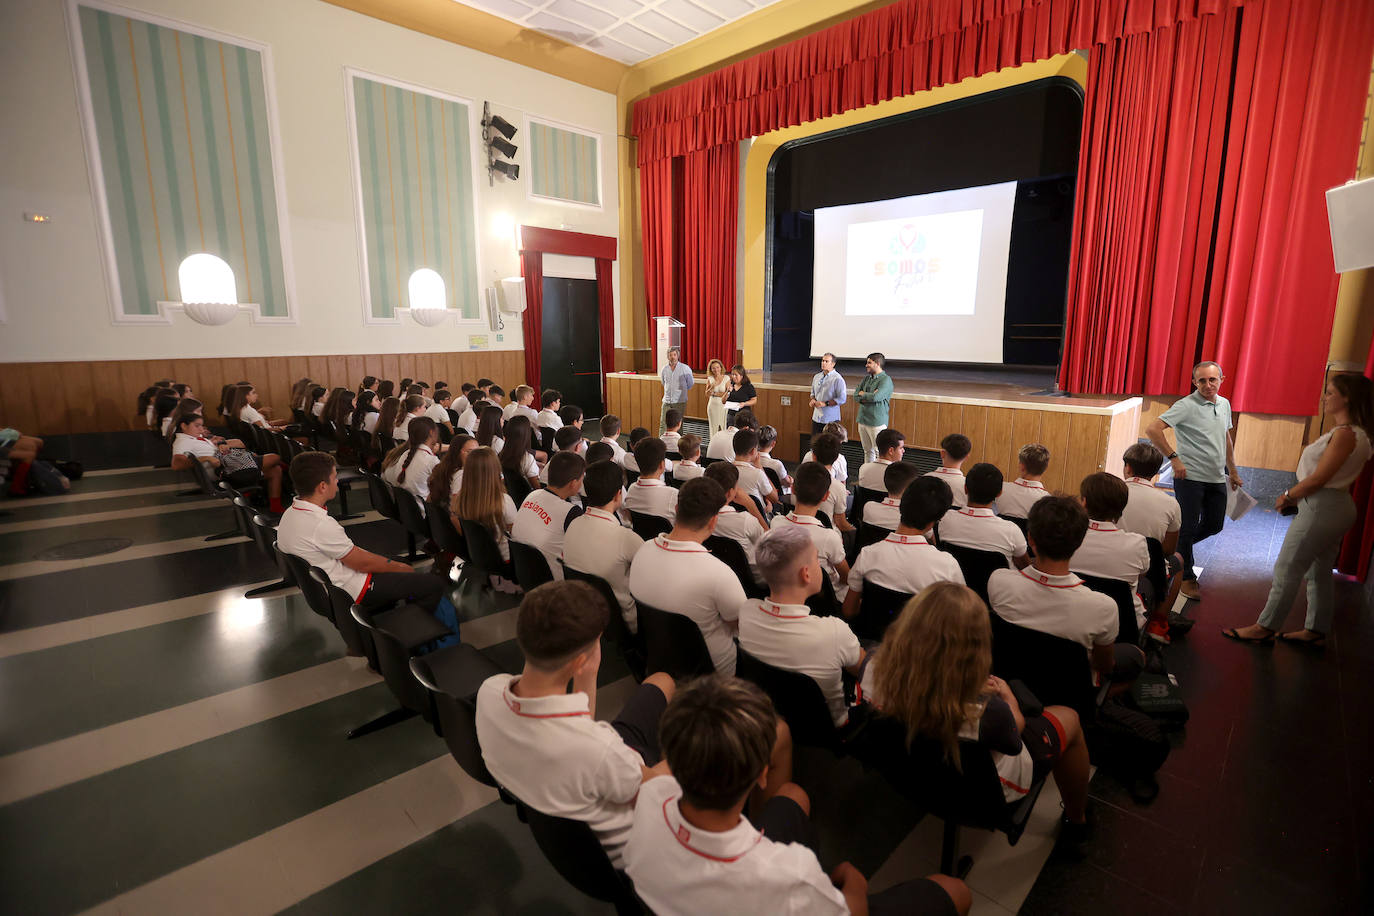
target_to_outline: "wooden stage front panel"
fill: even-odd
[[[1142,399],[1134,397],[1119,400],[1037,397],[1004,385],[939,382],[939,394],[921,393],[922,382],[899,379],[890,408],[890,426],[905,433],[907,446],[938,449],[940,438],[957,431],[970,437],[974,447],[966,466],[985,460],[1000,467],[1009,480],[1015,477],[1017,452],[1023,444],[1038,442],[1048,447],[1053,458],[1044,482],[1049,489],[1077,492],[1079,482],[1086,475],[1102,469],[1120,474],[1123,451],[1137,439]],[[794,385],[772,379],[754,384],[759,398],[754,410],[761,421],[780,430],[774,456],[787,461],[799,461],[801,436],[811,432],[810,385],[799,378]],[[625,432],[638,425],[657,432],[663,388],[656,374],[611,373],[607,378],[607,410],[621,418]],[[699,380],[689,395],[687,416],[706,420],[705,385]],[[858,439],[853,389],[840,412],[851,439]]]

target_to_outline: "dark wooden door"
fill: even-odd
[[[556,389],[563,394],[563,403],[580,406],[587,417],[600,417],[603,412],[600,355],[599,309],[597,284],[595,280],[545,277],[543,281],[543,331],[540,374],[543,387]]]

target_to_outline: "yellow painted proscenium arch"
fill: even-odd
[[[933,106],[1055,76],[1065,76],[1085,86],[1087,75],[1087,61],[1079,54],[1067,54],[984,75],[793,127],[770,132],[755,139],[748,154],[745,167],[744,233],[742,255],[745,262],[744,286],[739,292],[744,304],[743,341],[744,366],[757,369],[763,365],[768,166],[777,150],[788,142]]]

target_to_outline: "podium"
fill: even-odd
[[[660,375],[667,362],[666,353],[670,347],[681,347],[681,335],[685,324],[670,316],[657,316],[652,319],[654,330],[654,346],[656,373]]]

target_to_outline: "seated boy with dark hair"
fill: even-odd
[[[557,412],[562,425],[567,426],[574,426],[580,430],[583,425],[584,413],[582,409],[576,405],[565,405]]]
[[[633,447],[633,457],[635,466],[640,472],[638,479],[628,487],[624,500],[625,510],[660,517],[672,523],[679,494],[677,489],[667,485],[664,479],[666,447],[660,438],[645,435]],[[631,456],[627,456],[625,463],[627,469],[631,462]]]
[[[1129,496],[1127,506],[1120,519],[1120,528],[1158,540],[1166,557],[1175,553],[1181,524],[1181,513],[1178,501],[1167,492],[1154,486],[1153,481],[1159,472],[1164,460],[1163,455],[1150,443],[1136,443],[1125,450],[1123,462]]]
[[[733,463],[715,462],[706,469],[703,476],[716,482],[726,491],[727,504],[719,511],[714,534],[732,539],[740,544],[749,562],[751,575],[759,582],[758,571],[755,562],[755,547],[768,529],[755,503],[739,487],[739,472]]]
[[[644,542],[633,530],[622,523],[618,514],[625,494],[623,469],[612,461],[601,460],[587,466],[584,477],[585,505],[584,514],[573,520],[567,529],[563,549],[564,564],[567,569],[598,576],[610,585],[620,605],[619,610],[632,632],[637,632],[637,609],[628,584],[630,565]]]
[[[950,510],[942,519],[939,532],[941,542],[981,550],[999,553],[1006,557],[1010,567],[1023,568],[1029,563],[1025,535],[1015,523],[998,517],[991,507],[1003,490],[1003,478],[1000,468],[982,461],[971,468],[966,478],[967,505],[963,508]]]
[[[588,448],[588,442],[583,436],[579,428],[571,426],[559,427],[554,436],[555,455],[561,452],[565,451],[584,456]],[[541,484],[548,485],[549,466],[552,462],[551,459],[540,468],[539,477]]]
[[[540,396],[541,409],[536,416],[536,426],[541,427],[547,427],[556,431],[562,427],[563,422],[559,414],[561,407],[562,396],[560,392],[554,389],[545,389]]]
[[[683,415],[681,411],[675,408],[667,411],[664,419],[665,431],[661,438],[668,452],[678,452],[679,441],[682,437],[681,428],[683,420]]]
[[[834,464],[839,459],[841,443],[837,436],[829,433],[823,433],[812,440],[811,454],[813,458],[812,462],[803,461],[798,470],[807,463],[815,463],[821,465],[832,478],[827,491],[819,506],[819,510],[826,513],[836,528],[842,531],[853,530],[853,526],[847,521],[848,493],[844,480],[834,477]]]
[[[512,540],[537,548],[544,556],[555,579],[561,579],[563,575],[561,562],[566,529],[583,510],[569,501],[581,491],[586,460],[571,451],[556,452],[548,464],[548,486],[530,492],[522,502],[517,512],[510,534]]]
[[[585,450],[584,457],[589,464],[597,461],[608,460],[615,461],[615,452],[613,446],[603,441],[597,441],[589,443]]]
[[[649,429],[642,427],[635,427],[629,432],[626,453],[621,463],[629,471],[640,473],[641,469],[635,459],[634,454],[635,447],[642,441],[650,437]]]
[[[972,446],[971,440],[966,436],[956,433],[945,436],[940,442],[941,466],[924,476],[936,477],[945,481],[951,487],[954,508],[960,508],[967,504],[965,489],[965,479],[962,469],[963,463],[971,452]]]
[[[998,515],[1023,519],[1027,518],[1031,506],[1039,499],[1049,494],[1040,480],[1048,469],[1050,458],[1049,450],[1041,444],[1034,443],[1023,446],[1018,453],[1018,478],[1005,486],[997,502]]]
[[[740,913],[864,914],[868,913],[967,914],[972,895],[962,881],[939,875],[908,882],[869,899],[866,879],[851,863],[842,863],[827,877],[813,851],[803,844],[809,835],[809,797],[801,787],[779,778],[775,737],[778,720],[771,702],[759,688],[742,680],[714,676],[698,679],[679,690],[660,720],[660,739],[671,774],[649,778],[640,790],[624,861],[639,898],[658,916]],[[743,812],[752,795],[763,799],[757,817],[747,820]]]
[[[757,498],[768,510],[779,502],[779,495],[763,470],[754,463],[758,458],[758,434],[755,430],[743,429],[737,431],[733,439],[733,463],[738,471],[739,479],[738,487],[744,494]]]
[[[900,501],[908,486],[920,475],[914,465],[901,461],[894,461],[887,465],[883,475],[883,484],[888,496],[880,501],[871,501],[864,506],[863,521],[868,524],[894,531],[900,526]]]
[[[876,459],[861,466],[859,471],[858,486],[874,490],[880,490],[884,488],[886,469],[895,463],[901,463],[905,452],[905,438],[903,432],[889,427],[879,431],[875,438]]]
[[[686,434],[679,439],[678,448],[681,459],[675,464],[672,474],[674,480],[681,483],[702,476],[703,470],[699,462],[701,450],[701,438],[694,434]]]
[[[1129,501],[1129,487],[1122,479],[1105,472],[1096,472],[1085,477],[1080,485],[1080,499],[1088,513],[1089,525],[1083,541],[1070,559],[1070,568],[1077,574],[1120,580],[1130,585],[1138,625],[1145,629],[1146,608],[1155,608],[1155,596],[1146,575],[1150,567],[1149,550],[1144,536],[1121,528],[1117,523]],[[1167,608],[1163,613],[1152,617],[1147,633],[1159,642],[1168,642]]]
[[[914,596],[929,585],[944,581],[966,584],[962,572],[953,556],[934,547],[926,537],[935,524],[950,508],[950,488],[941,480],[925,475],[912,482],[901,497],[899,527],[884,540],[864,547],[859,553],[848,577],[849,590],[842,609],[844,617],[851,618],[859,613],[865,582]]]
[[[643,781],[668,770],[660,761],[658,725],[663,711],[674,692],[674,681],[664,672],[651,675],[633,692],[617,718],[609,723],[595,720],[597,676],[601,660],[600,639],[611,613],[600,593],[586,582],[560,581],[539,586],[526,595],[518,610],[516,638],[525,660],[521,675],[496,674],[484,682],[476,696],[476,729],[483,759],[496,780],[523,803],[546,815],[583,821],[591,826],[617,869],[633,819],[633,806]]]
[[[835,529],[825,527],[816,515],[820,506],[824,505],[835,481],[825,466],[818,461],[809,461],[797,466],[794,483],[794,509],[787,514],[775,516],[771,522],[771,527],[800,526],[810,535],[817,548],[822,568],[831,578],[837,600],[844,601],[848,588],[849,566],[846,559],[842,536]]]
[[[618,438],[621,430],[621,419],[612,414],[606,414],[600,419],[601,442],[610,446],[613,451],[613,459],[624,468],[625,449],[620,446]]]

